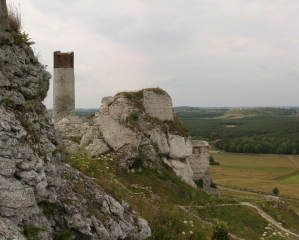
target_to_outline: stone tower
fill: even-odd
[[[74,68],[74,52],[62,53],[59,51],[54,52],[54,53],[54,72],[53,95],[53,120],[56,121],[61,119],[67,116],[75,116],[75,91]]]

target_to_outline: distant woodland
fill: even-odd
[[[174,108],[176,115],[181,118],[188,128],[193,139],[202,139],[210,142],[213,147],[227,152],[244,153],[298,154],[299,148],[299,109],[293,108],[269,108],[237,109],[209,109],[187,108],[183,110]]]
[[[182,107],[174,107],[174,111],[175,115],[181,118],[191,133],[192,139],[197,140],[207,140],[213,148],[235,153],[259,153],[282,154],[295,154],[299,153],[299,108],[241,108],[236,109],[220,108],[204,108]],[[99,110],[97,109],[76,109],[76,115],[88,116]],[[50,114],[53,109],[48,109]]]

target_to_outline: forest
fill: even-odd
[[[209,142],[212,147],[228,152],[241,153],[259,153],[282,154],[296,154],[299,150],[299,116],[297,108],[262,108],[240,109],[186,109],[182,111],[175,109],[175,114],[181,118],[191,133],[192,139],[205,140]]]

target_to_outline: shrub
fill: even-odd
[[[278,195],[279,191],[277,187],[275,187],[272,191],[274,195]]]
[[[217,220],[216,220],[213,226],[213,234],[211,239],[214,240],[228,240],[230,239],[228,235],[228,228],[225,222],[224,222]]]
[[[220,165],[220,163],[219,162],[215,162],[213,156],[210,155],[209,161],[210,163],[210,165]]]
[[[138,114],[135,112],[130,114],[130,119],[134,121],[137,121],[139,118]]]

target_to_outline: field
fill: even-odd
[[[220,166],[211,166],[210,169],[212,175],[216,183],[222,185],[263,192],[272,194],[273,188],[277,187],[279,190],[279,195],[282,195],[299,198],[299,156],[286,155],[244,154],[219,153],[217,154],[212,154],[216,162],[220,162]]]

